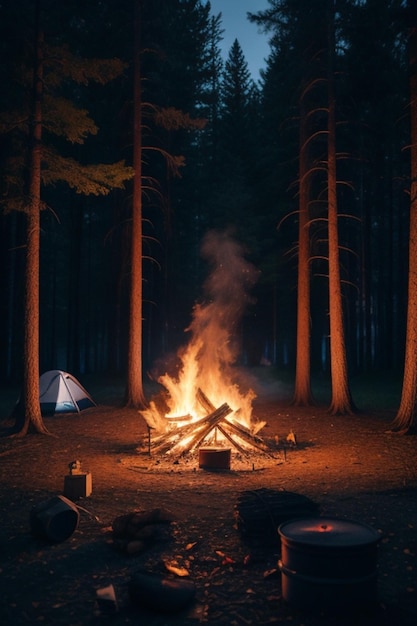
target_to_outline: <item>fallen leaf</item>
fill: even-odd
[[[222,561],[222,565],[224,565],[233,564],[235,561],[229,557],[226,556]]]
[[[169,564],[170,563],[165,563],[165,566],[168,571],[180,577],[184,577],[189,576],[189,573],[187,569],[174,566]]]

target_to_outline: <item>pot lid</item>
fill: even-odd
[[[287,521],[279,526],[278,532],[282,538],[303,544],[322,546],[347,547],[376,543],[380,540],[381,536],[375,529],[365,524],[356,521],[327,517],[312,517]]]

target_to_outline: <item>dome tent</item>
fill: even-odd
[[[41,375],[39,381],[39,395],[41,412],[43,416],[49,416],[61,413],[79,413],[83,410],[97,405],[87,391],[75,377],[68,373],[61,370],[50,370]],[[18,413],[22,412],[23,406],[23,400],[20,398],[15,408]]]

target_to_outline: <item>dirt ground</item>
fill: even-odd
[[[1,580],[0,621],[6,625],[48,624],[77,626],[111,624],[187,625],[210,624],[233,626],[272,624],[314,626],[319,625],[406,626],[417,623],[417,490],[416,437],[391,435],[387,431],[393,413],[359,414],[352,417],[330,417],[324,409],[293,408],[270,397],[254,402],[254,416],[267,423],[259,434],[270,447],[272,456],[254,455],[245,460],[232,450],[230,471],[209,471],[200,468],[196,455],[185,459],[157,458],[147,452],[147,426],[137,411],[101,404],[78,415],[44,418],[52,436],[30,435],[22,439],[0,438],[0,568]],[[346,518],[370,525],[380,533],[377,556],[378,600],[376,606],[341,614],[325,610],[305,611],[282,597],[279,563],[281,549],[279,533],[249,542],[236,524],[236,506],[243,493],[257,493],[265,488],[284,493],[290,491],[310,497],[320,508],[320,516]],[[52,542],[33,535],[30,519],[32,508],[64,492],[64,480],[69,462],[80,459],[84,471],[92,472],[92,495],[75,501],[80,515],[77,529],[64,541]],[[139,571],[178,581],[193,581],[196,596],[180,612],[168,612],[163,600],[145,609],[129,593],[131,581]],[[111,525],[117,517],[137,510],[151,515],[157,508],[169,512],[171,518],[145,549],[128,555],[114,537]],[[96,603],[97,590],[113,585],[117,603],[117,610],[110,615]],[[294,448],[286,444],[286,435],[293,429],[298,443]]]

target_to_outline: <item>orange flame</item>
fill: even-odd
[[[188,345],[178,354],[181,364],[179,372],[175,378],[166,373],[158,378],[158,382],[163,385],[169,394],[168,402],[169,410],[165,417],[173,419],[188,416],[192,420],[197,420],[207,415],[207,407],[202,406],[198,398],[199,388],[216,409],[226,402],[234,412],[228,418],[236,421],[247,428],[251,428],[252,402],[256,395],[251,389],[242,393],[239,387],[237,371],[234,367],[239,352],[236,337],[239,324],[248,300],[246,289],[254,283],[259,273],[244,259],[241,247],[226,234],[209,232],[203,242],[202,253],[212,265],[212,271],[205,284],[206,302],[195,306],[193,312],[193,318],[188,330],[191,334],[191,339]]]
[[[182,366],[177,380],[166,374],[159,378],[159,382],[169,391],[169,412],[166,417],[178,417],[188,415],[197,420],[206,415],[207,411],[198,400],[198,390],[201,389],[216,409],[226,401],[234,413],[235,419],[238,413],[238,421],[249,428],[251,423],[252,402],[256,395],[251,389],[245,393],[241,392],[237,383],[233,382],[228,368],[219,358],[216,347],[216,343],[203,344],[202,339],[198,338],[189,345],[182,358]]]

